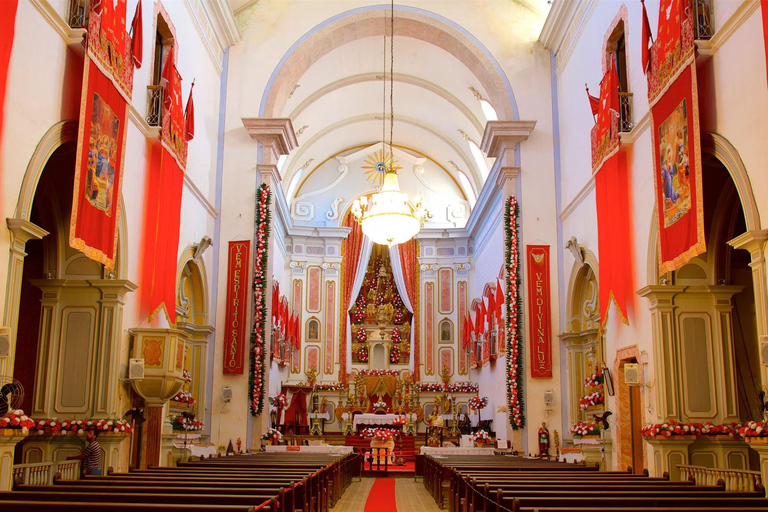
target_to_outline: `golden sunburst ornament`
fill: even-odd
[[[392,153],[388,153],[385,158],[383,150],[380,150],[368,156],[362,166],[366,174],[366,179],[372,182],[375,186],[379,187],[382,186],[384,174],[388,171],[392,171],[396,172],[401,169],[397,162],[394,158]]]

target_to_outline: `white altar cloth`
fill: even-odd
[[[314,418],[323,419],[327,421],[331,420],[330,414],[326,411],[327,412],[319,413],[308,413],[308,417],[311,419],[316,419]]]
[[[215,445],[211,444],[212,443],[199,445],[188,443],[190,444],[177,443],[173,444],[175,448],[180,449],[185,449],[190,452],[191,456],[200,457],[209,457],[213,455],[219,455]]]
[[[395,418],[397,418],[401,415],[393,414],[373,414],[367,413],[365,414],[358,414],[354,416],[353,427],[356,431],[358,425],[370,425],[374,426],[379,425],[392,425]],[[411,414],[411,422],[415,419],[413,414]],[[403,415],[407,418],[409,415]]]
[[[422,446],[420,449],[420,455],[443,456],[475,456],[480,455],[484,456],[489,455],[494,455],[494,448],[492,447],[485,448],[467,447],[434,447]]]
[[[349,446],[299,446],[299,452],[304,453],[318,453],[332,455],[343,455],[353,453],[353,447]],[[288,445],[267,445],[265,448],[267,452],[287,452]]]

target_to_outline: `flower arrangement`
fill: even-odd
[[[597,368],[595,372],[590,375],[585,381],[585,387],[597,387],[601,386],[604,382],[604,378],[603,369]]]
[[[190,383],[192,382],[191,374],[190,373],[187,369],[183,369],[183,380],[184,378],[185,382]]]
[[[749,422],[744,425],[737,423],[729,423],[716,425],[710,422],[702,423],[693,422],[689,423],[684,423],[674,420],[668,420],[667,422],[661,423],[649,423],[642,427],[640,431],[641,436],[646,437],[660,436],[665,437],[688,435],[706,436],[721,435],[751,437],[768,435],[762,433],[763,426],[763,422]]]
[[[419,390],[423,392],[437,392],[460,393],[474,393],[478,392],[479,388],[478,384],[462,382],[445,385],[447,384],[435,383],[419,383]]]
[[[405,319],[402,309],[396,309],[395,312],[394,316],[393,321],[394,324],[399,325],[403,324]],[[401,307],[403,306],[398,306]]]
[[[523,340],[520,330],[522,323],[522,309],[521,304],[522,298],[519,292],[520,282],[518,224],[519,207],[515,196],[511,196],[506,200],[505,211],[505,240],[506,296],[505,300],[506,312],[506,350],[507,354],[506,371],[507,402],[510,425],[513,430],[518,430],[525,426],[523,395],[523,380],[524,376],[521,357]]]
[[[372,376],[380,376],[391,375],[395,376],[399,375],[399,370],[385,369],[361,369],[358,373],[359,375]]]
[[[745,438],[750,437],[764,437],[768,436],[768,430],[766,430],[765,424],[762,420],[761,422],[750,421],[741,426],[737,430],[738,434]]]
[[[195,400],[191,393],[192,392],[182,390],[172,397],[170,401],[187,404],[194,404]]]
[[[469,399],[467,403],[469,409],[475,411],[475,410],[484,409],[488,404],[488,398],[484,397],[474,396]]]
[[[390,351],[390,363],[396,364],[400,362],[400,351],[398,347],[394,345]]]
[[[28,427],[30,431],[35,432],[40,435],[54,435],[58,434],[65,435],[71,432],[79,434],[89,431],[97,431],[101,433],[131,433],[133,428],[132,424],[122,420],[109,420],[105,419],[93,420],[61,420],[51,419],[34,421]],[[0,419],[0,428],[9,428],[2,425],[4,417]]]
[[[397,427],[403,426],[407,423],[407,419],[403,416],[397,416],[392,422],[393,425]]]
[[[367,340],[367,332],[365,328],[361,327],[357,329],[356,336],[356,341],[362,343],[366,342]]]
[[[386,402],[382,401],[377,401],[372,404],[372,407],[374,410],[379,409],[385,409],[388,407],[387,406]]]
[[[604,396],[603,391],[599,390],[584,396],[580,397],[580,409],[585,410],[592,406],[604,404]]]
[[[491,438],[487,431],[481,429],[476,432],[472,435],[472,439],[475,443],[480,444],[486,444],[491,442]]]
[[[400,331],[398,327],[394,327],[391,336],[391,341],[393,344],[401,342],[401,338]]]
[[[358,350],[357,354],[358,358],[358,361],[362,363],[367,363],[368,361],[368,349],[365,347],[363,347]]]
[[[600,435],[601,430],[600,429],[596,422],[591,422],[587,423],[579,421],[570,428],[570,433],[576,436]]]
[[[265,288],[267,284],[266,270],[267,266],[268,244],[271,218],[269,211],[269,207],[271,200],[271,192],[268,185],[262,183],[257,190],[256,202],[257,206],[253,283],[254,308],[253,329],[251,337],[251,351],[249,376],[250,404],[250,411],[252,415],[259,415],[263,412],[264,392],[264,364],[266,341],[265,325],[267,314],[267,309]]]
[[[346,387],[344,384],[337,382],[329,382],[325,383],[315,383],[315,390],[322,391],[338,391],[346,389]]]
[[[276,442],[282,439],[283,435],[280,431],[274,428],[270,428],[262,434],[261,439],[263,440]]]
[[[0,428],[19,429],[26,432],[35,427],[35,421],[24,414],[23,410],[18,409],[9,411],[0,418]]]
[[[171,417],[172,430],[191,431],[195,431],[202,430],[204,426],[203,422],[195,419],[195,415],[185,412],[179,415]]]
[[[385,440],[390,439],[399,435],[399,432],[395,430],[386,428],[368,428],[361,430],[359,435],[362,437],[375,437],[376,439]]]
[[[284,409],[288,407],[287,397],[284,393],[280,393],[273,397],[269,397],[269,404],[274,407],[281,408],[279,409]]]

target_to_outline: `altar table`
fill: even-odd
[[[345,455],[353,452],[353,446],[293,446],[291,451],[298,451],[302,453],[316,453],[332,455]],[[267,445],[265,448],[267,452],[287,452],[289,447],[285,445]]]
[[[356,432],[358,425],[385,426],[389,426],[393,425],[394,420],[400,416],[396,414],[373,414],[367,413],[365,414],[358,414],[354,416],[353,423],[353,428]],[[412,414],[411,422],[413,420],[415,415]]]
[[[434,447],[422,446],[420,449],[420,455],[443,456],[475,456],[480,455],[484,456],[488,455],[493,456],[495,449],[492,447],[483,448],[469,447]]]

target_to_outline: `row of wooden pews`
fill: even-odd
[[[324,454],[274,453],[261,453],[183,462],[176,467],[156,467],[124,473],[110,473],[105,476],[88,476],[79,480],[57,480],[50,486],[15,485],[13,491],[0,493],[0,510],[11,510],[15,507],[26,512],[93,512],[107,510],[111,512],[169,512],[178,511],[235,512],[327,512],[340,497],[351,481],[353,466],[358,462],[359,456],[352,454],[339,457]]]
[[[451,457],[429,457],[425,458],[424,485],[442,509],[447,498],[449,512],[583,512],[587,511],[614,512],[637,512],[651,510],[655,512],[689,512],[702,509],[708,512],[755,511],[768,511],[768,501],[765,496],[765,489],[761,487],[754,492],[725,492],[725,485],[709,486],[695,486],[693,482],[672,482],[667,478],[656,478],[624,472],[601,472],[594,467],[577,464],[503,456]]]

